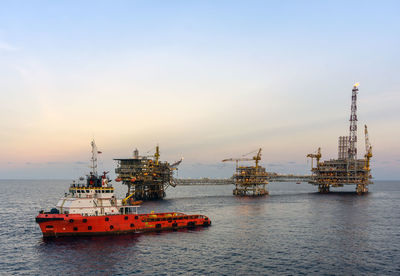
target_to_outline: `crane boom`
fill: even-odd
[[[365,169],[370,170],[370,160],[373,155],[372,152],[372,147],[370,143],[369,138],[368,132],[367,125],[365,125],[365,145],[366,149],[365,158]]]
[[[222,160],[222,162],[233,161],[237,162],[236,163],[236,166],[238,166],[238,162],[241,161],[255,161],[256,165],[256,168],[258,168],[258,164],[261,159],[261,149],[262,151],[261,147],[258,151],[257,155],[252,158],[243,158],[245,157],[239,158],[230,158]]]
[[[319,167],[319,161],[321,157],[321,148],[319,147],[317,151],[317,153],[312,153],[307,155],[307,157],[310,157],[311,159],[311,168],[313,168],[313,159],[315,158],[317,162],[317,167]]]
[[[222,162],[233,161],[251,161],[254,159],[248,158],[230,158],[222,160]]]
[[[233,161],[237,162],[236,163],[236,167],[238,167],[238,162],[241,161],[251,161],[254,159],[246,158],[230,158],[222,160],[222,162]]]
[[[257,155],[253,157],[253,160],[255,160],[256,166],[256,168],[258,168],[258,164],[261,159],[261,153],[262,149],[261,147],[258,151]]]
[[[368,132],[367,125],[365,125],[365,141],[366,153],[368,153],[371,149],[372,147],[370,143],[369,138]]]

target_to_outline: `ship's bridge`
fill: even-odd
[[[114,187],[110,186],[104,187],[88,187],[84,185],[74,184],[72,184],[69,189],[69,192],[74,196],[80,197],[95,196],[111,196],[114,192]]]

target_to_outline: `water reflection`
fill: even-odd
[[[199,227],[192,229],[180,229],[176,231],[167,231],[131,234],[109,236],[75,237],[41,238],[37,245],[37,261],[39,268],[47,271],[58,272],[60,268],[65,269],[72,274],[96,274],[101,273],[112,274],[116,272],[121,263],[128,260],[133,266],[128,268],[130,271],[135,272],[136,255],[149,254],[148,248],[143,248],[143,244],[137,246],[141,242],[158,242],[162,240],[168,239],[168,235],[174,235],[174,233],[185,234],[193,234],[197,232],[205,231],[208,227]],[[49,261],[56,261],[57,265],[53,268],[49,265]]]
[[[372,194],[358,196],[353,192],[334,192],[324,195],[316,193],[316,187],[304,184],[300,185],[281,183],[268,187],[272,195],[259,198],[239,198],[232,196],[232,186],[214,187],[179,187],[168,191],[166,200],[144,204],[139,212],[162,211],[178,211],[205,214],[212,219],[212,227],[193,230],[114,236],[43,239],[39,228],[33,220],[39,208],[54,205],[65,186],[65,181],[15,182],[5,182],[3,191],[0,195],[1,218],[0,229],[1,240],[0,269],[6,275],[22,274],[31,275],[49,274],[94,275],[129,275],[134,273],[142,275],[178,274],[217,275],[245,274],[249,275],[282,274],[321,274],[325,272],[347,275],[372,274],[385,275],[399,273],[398,259],[400,259],[400,236],[397,229],[400,224],[399,206],[400,198],[399,182],[377,183]],[[21,197],[20,190],[27,194]]]

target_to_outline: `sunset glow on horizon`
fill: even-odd
[[[231,177],[234,164],[220,163],[223,158],[237,157],[262,147],[262,163],[268,171],[309,175],[310,164],[305,156],[321,146],[323,159],[337,158],[337,137],[348,135],[352,85],[359,81],[358,108],[358,157],[362,158],[365,152],[363,128],[367,125],[373,149],[372,174],[376,179],[397,179],[400,162],[399,127],[400,81],[398,77],[400,57],[398,50],[400,45],[398,7],[396,0],[373,3],[337,1],[331,2],[208,1],[193,2],[177,1],[89,1],[72,3],[67,1],[19,2],[9,1],[0,10],[0,124],[2,131],[0,146],[0,178],[75,178],[86,172],[90,156],[90,141],[94,138],[101,153],[101,169],[114,172],[114,158],[129,157],[135,148],[151,155],[156,144],[160,144],[162,160],[175,161],[185,157],[179,169],[179,177]]]

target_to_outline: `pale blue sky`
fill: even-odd
[[[178,175],[188,177],[224,177],[232,174],[233,164],[221,164],[219,160],[240,155],[263,147],[263,163],[269,171],[308,173],[306,154],[322,146],[323,159],[336,158],[338,136],[347,135],[352,83],[360,82],[359,107],[359,157],[364,153],[363,124],[368,125],[374,152],[372,173],[378,179],[397,179],[400,162],[399,129],[400,80],[399,76],[400,48],[400,4],[396,1],[110,1],[0,1],[0,126],[2,130],[0,141],[0,178],[72,178],[87,170],[82,162],[88,160],[90,139],[94,136],[103,153],[103,164],[106,170],[113,170],[112,158],[128,156],[136,146],[143,152],[160,143],[163,159],[173,160],[186,157]]]

